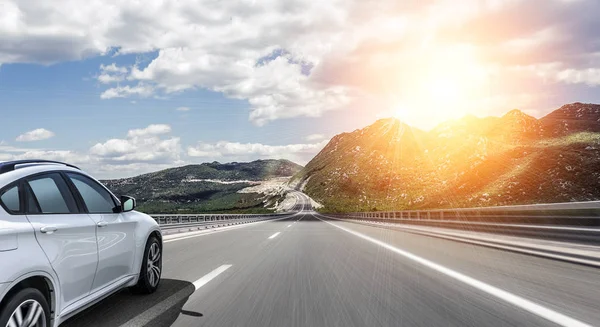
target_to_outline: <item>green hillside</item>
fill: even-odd
[[[338,135],[293,179],[293,183],[324,205],[326,211],[353,211],[464,207],[593,200],[600,200],[600,105],[575,103],[561,108],[539,120],[515,109],[502,117],[481,118],[469,116],[442,124],[429,132],[418,130],[393,119],[380,120],[364,129]]]
[[[271,212],[264,205],[277,200],[255,193],[237,193],[242,189],[272,178],[291,176],[299,171],[303,167],[287,160],[259,160],[247,163],[227,163],[223,164],[216,162],[173,168],[129,178],[103,181],[111,191],[118,195],[129,195],[137,198],[139,210],[149,213],[244,212],[253,213]]]

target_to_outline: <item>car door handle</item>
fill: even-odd
[[[58,228],[54,226],[44,226],[46,227],[41,227],[40,230],[43,233],[51,234],[58,230]]]
[[[101,221],[97,223],[97,226],[101,228],[104,227],[105,227],[109,224],[108,223],[104,221]]]

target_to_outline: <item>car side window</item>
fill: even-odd
[[[116,204],[111,194],[103,187],[93,180],[85,176],[78,174],[67,173],[67,175],[73,183],[83,199],[89,213],[114,213],[114,209]]]
[[[26,205],[26,212],[29,214],[37,214],[41,213],[41,210],[33,193],[29,184],[24,184],[24,186],[26,202],[25,207]]]
[[[64,179],[58,174],[49,174],[32,178],[26,181],[31,191],[32,192],[26,192],[30,198],[27,199],[29,213],[58,214],[78,213],[77,205]]]
[[[0,200],[9,211],[14,213],[15,212],[20,212],[20,200],[18,184],[14,186],[9,188],[3,192],[0,196]]]

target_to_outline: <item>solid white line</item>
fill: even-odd
[[[197,290],[228,269],[233,265],[222,265],[194,282],[193,284],[195,288],[195,290]]]
[[[590,327],[592,326],[552,310],[516,295],[468,276],[406,251],[376,239],[352,230],[337,225],[315,216],[318,219],[333,226],[398,254],[402,256],[457,280],[498,298],[550,321],[562,326],[577,327]]]
[[[276,233],[270,236],[269,239],[272,239],[276,237],[280,234],[280,232],[276,232]]]

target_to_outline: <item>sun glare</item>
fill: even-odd
[[[415,61],[420,64],[412,67],[410,71],[402,73],[411,75],[409,82],[402,85],[398,94],[393,97],[392,106],[393,116],[415,127],[429,129],[446,120],[460,118],[467,114],[477,111],[481,102],[487,95],[486,91],[487,75],[486,70],[479,64],[474,55],[470,51],[462,49],[452,50],[430,51],[422,58]]]
[[[429,85],[426,86],[427,90],[434,99],[434,100],[447,102],[449,101],[453,102],[457,100],[460,96],[460,87],[457,81],[446,78],[441,78],[433,80]]]

